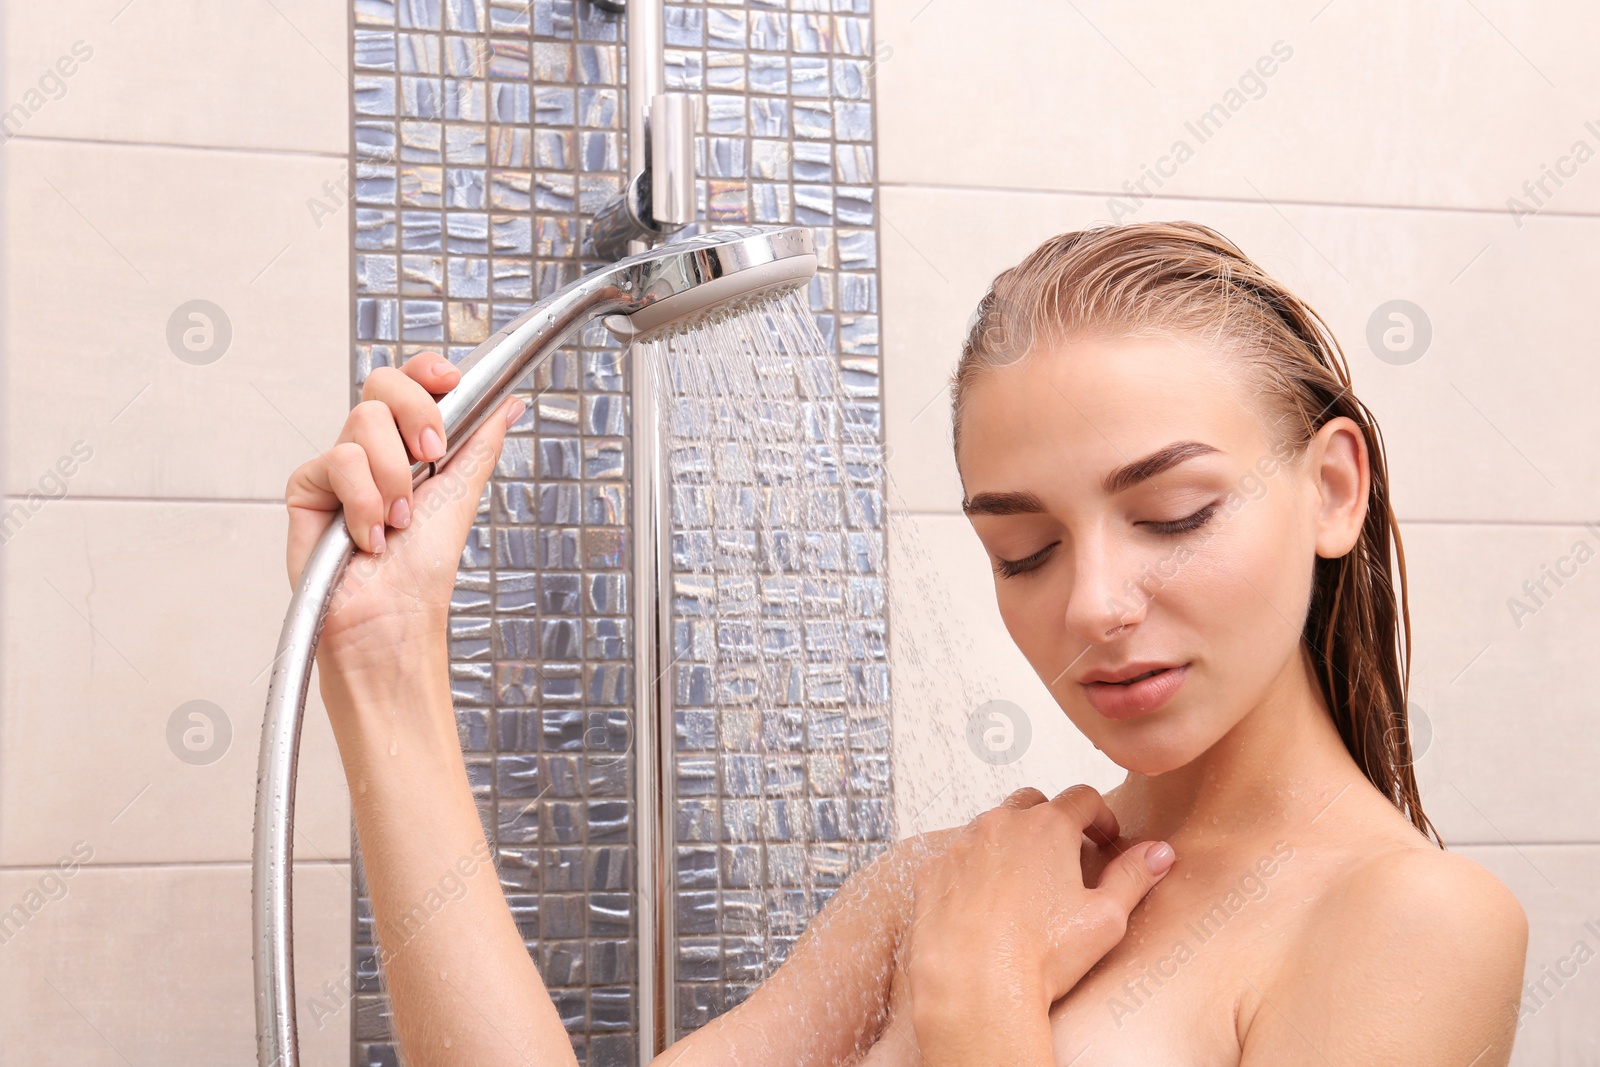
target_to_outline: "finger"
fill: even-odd
[[[363,385],[362,394],[363,402],[380,402],[387,406],[411,457],[416,460],[433,461],[443,456],[446,450],[445,429],[441,412],[436,401],[427,387],[412,376],[390,367],[373,369]]]
[[[286,488],[286,502],[289,514],[287,562],[291,586],[298,584],[301,571],[317,541],[342,507],[347,525],[357,546],[369,552],[382,541],[383,499],[369,470],[365,450],[356,442],[341,442],[294,471]]]
[[[320,454],[292,472],[286,485],[285,494],[289,523],[286,554],[287,571],[291,589],[297,585],[303,568],[313,548],[337,513],[339,505],[337,497],[327,485],[326,458]]]
[[[446,358],[436,352],[423,352],[411,357],[401,369],[404,374],[420,384],[431,394],[437,396],[449,391],[459,384],[460,376],[459,369]]]
[[[1002,802],[1000,806],[1017,809],[1027,809],[1046,801],[1044,794],[1037,788],[1029,786],[1020,788],[1009,795]]]
[[[371,475],[382,497],[382,522],[402,530],[410,523],[412,489],[411,462],[395,422],[391,407],[380,400],[366,400],[358,404],[352,411],[339,438],[340,442],[352,442],[361,446],[365,452]]]
[[[343,510],[343,518],[357,547],[364,551],[375,553],[381,551],[383,543],[383,500],[370,471],[365,450],[353,441],[335,444],[325,455],[327,460],[324,470],[327,476],[326,488],[336,495]]]
[[[1085,833],[1098,844],[1107,845],[1115,840],[1119,832],[1118,821],[1100,793],[1089,785],[1079,784],[1065,789],[1050,801],[1051,806],[1066,815],[1076,824],[1081,833]]]
[[[1164,841],[1143,842],[1126,850],[1106,867],[1094,892],[1110,898],[1121,910],[1124,915],[1130,913],[1151,888],[1169,873],[1176,859],[1172,846]]]

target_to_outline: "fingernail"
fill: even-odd
[[[383,525],[380,523],[376,523],[371,527],[370,540],[373,554],[378,554],[383,551],[385,542],[383,530]]]
[[[423,454],[422,458],[429,461],[436,460],[445,453],[444,445],[439,435],[430,425],[424,428],[420,436],[420,445]]]
[[[512,404],[507,413],[507,426],[513,425],[526,409],[526,404],[519,398],[514,398]]]
[[[402,530],[408,526],[410,519],[410,509],[404,497],[396,498],[390,508],[388,521],[390,526]]]
[[[1161,842],[1147,851],[1145,857],[1148,870],[1154,876],[1160,876],[1167,872],[1175,861],[1175,851],[1167,842]]]

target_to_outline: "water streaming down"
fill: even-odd
[[[785,959],[795,940],[845,880],[899,838],[958,824],[1025,783],[1016,767],[994,765],[968,749],[967,718],[986,699],[1008,696],[1002,680],[968,678],[960,665],[976,662],[973,638],[947,587],[924,579],[940,572],[886,471],[877,429],[862,417],[801,292],[720,312],[634,346],[634,355],[649,361],[662,396],[672,524],[674,800],[672,873],[680,1030],[695,1029],[742,1000]],[[894,647],[895,748],[904,750],[891,793],[889,624],[898,619]],[[904,567],[892,589],[889,568]]]
[[[672,639],[676,811],[673,864],[680,1028],[695,1028],[739,1002],[780,964],[809,920],[851,873],[889,845],[894,832],[890,795],[889,698],[884,605],[881,448],[872,430],[855,425],[835,364],[802,296],[793,293],[731,309],[635,347],[636,356],[649,360],[662,394],[673,528]]]

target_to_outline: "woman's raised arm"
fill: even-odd
[[[335,596],[318,647],[319,680],[349,786],[397,1040],[409,1065],[574,1064],[570,1040],[506,904],[467,778],[450,695],[447,654],[448,609],[460,556],[516,404],[489,420],[439,474],[412,490],[411,459],[435,459],[444,452],[443,427],[435,399],[455,385],[460,375],[443,357],[424,353],[398,369],[374,370],[336,445],[295,471],[288,484],[288,575],[294,583],[318,538],[342,508],[359,547]],[[838,1065],[857,1059],[883,1026],[895,952],[910,914],[914,873],[950,831],[902,841],[848,880],[798,941],[785,964],[744,1003],[668,1049],[657,1062],[685,1067]]]
[[[387,981],[396,1040],[411,1067],[451,1064],[576,1064],[570,1041],[506,904],[467,778],[450,695],[446,636],[455,572],[481,496],[520,400],[487,421],[439,474],[412,490],[409,463],[444,454],[444,427],[434,398],[455,386],[460,374],[442,357],[420,354],[401,370],[374,370],[334,447],[298,468],[287,483],[289,578],[293,584],[322,531],[343,511],[358,548],[335,595],[318,646],[319,681],[347,778],[372,903],[378,950]]]

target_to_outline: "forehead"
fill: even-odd
[[[963,399],[959,463],[965,493],[1037,487],[1041,478],[1077,491],[1097,482],[1106,472],[1178,440],[1200,441],[1235,454],[1266,448],[1261,412],[1239,363],[1214,350],[1181,338],[1081,339],[1037,350],[1016,364],[987,370],[972,380]]]

